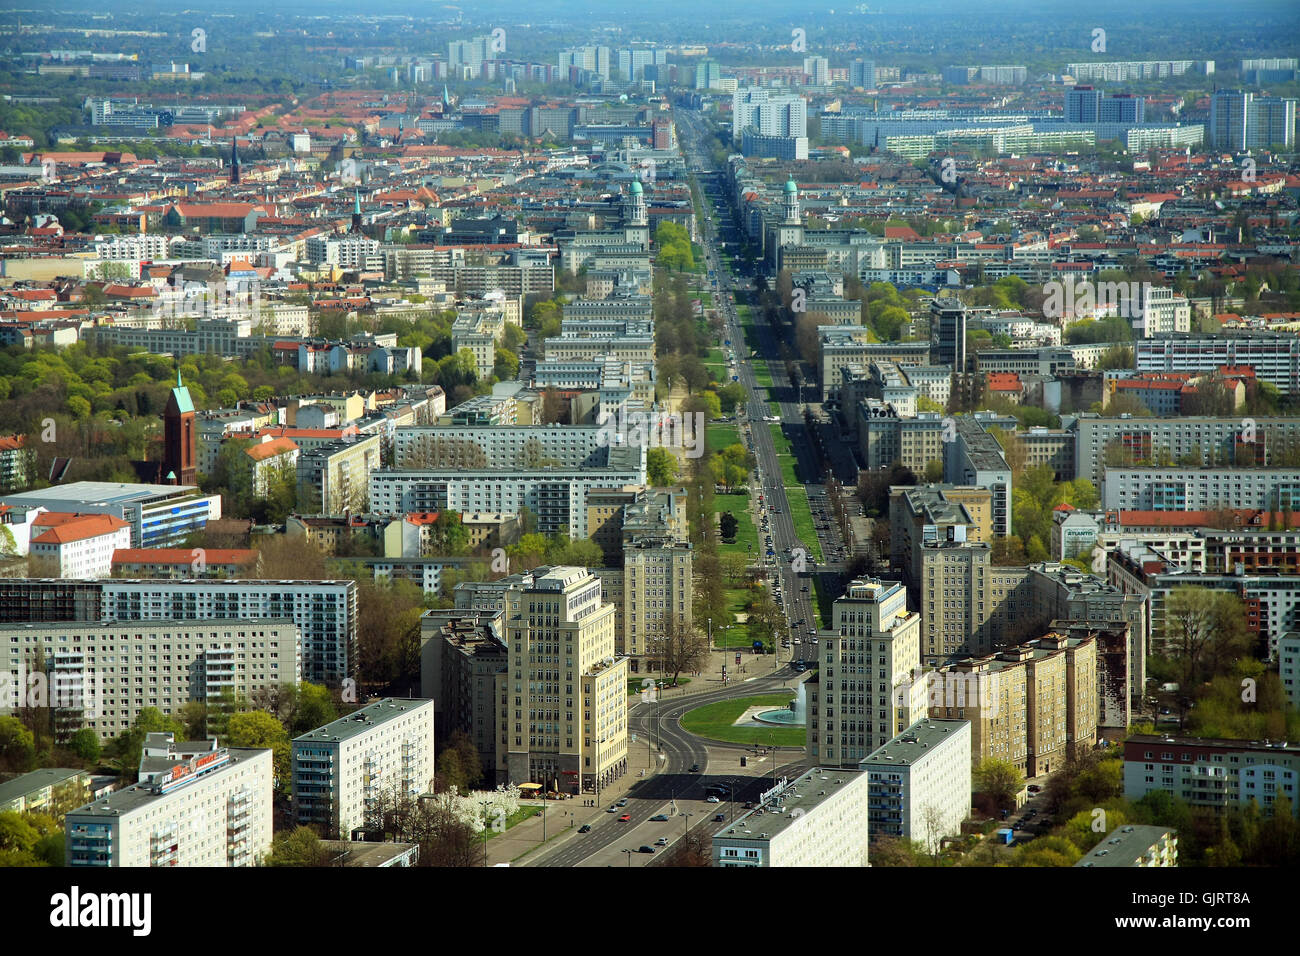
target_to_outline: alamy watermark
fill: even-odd
[[[622,406],[616,415],[609,416],[601,425],[596,436],[599,445],[673,449],[683,450],[686,458],[693,459],[702,457],[704,452],[705,417],[703,412],[664,415],[638,411],[629,411]]]
[[[1134,319],[1143,319],[1151,287],[1151,283],[1127,282],[1100,282],[1076,281],[1071,278],[1064,281],[1054,280],[1044,285],[1043,315],[1049,318],[1079,318],[1097,315],[1108,315]]]
[[[914,680],[904,680],[896,690],[895,702],[901,706],[907,706],[911,687],[918,683],[923,683],[927,691],[927,706],[931,708],[937,707],[958,708],[977,711],[988,718],[997,716],[999,709],[999,696],[1000,675],[996,673],[952,671],[932,671],[921,675]]]
[[[49,708],[80,711],[85,719],[97,719],[100,715],[100,689],[103,685],[103,679],[99,671],[66,669],[58,668],[49,673],[38,670],[30,670],[21,661],[13,671],[0,671],[0,711],[6,712],[19,709]]]

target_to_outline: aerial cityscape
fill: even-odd
[[[63,870],[51,926],[109,926],[91,868],[636,868],[1263,868],[1300,866],[1300,7],[1284,2],[888,2],[839,6],[552,3],[200,5],[55,3],[0,13],[0,865]],[[1250,927],[1244,898],[1206,892],[1200,926]],[[1125,902],[1144,918],[1171,919],[1154,880]]]

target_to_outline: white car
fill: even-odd
[[[721,802],[718,797],[711,795],[706,798],[705,803],[716,804]]]

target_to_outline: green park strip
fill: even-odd
[[[771,373],[767,360],[755,360],[754,365],[755,382],[757,386],[771,390],[773,387],[773,382]]]
[[[714,500],[717,515],[729,511],[737,520],[736,536],[731,542],[720,538],[718,549],[720,555],[736,554],[745,555],[752,558],[758,554],[758,536],[757,529],[749,512],[745,510],[748,500],[747,495],[717,495]]]
[[[737,426],[733,425],[717,423],[712,423],[706,426],[706,443],[709,450],[716,453],[730,446],[741,442]]]
[[[728,588],[723,590],[726,598],[729,617],[727,621],[719,622],[715,621],[713,625],[713,646],[719,648],[750,648],[752,640],[750,636],[747,624],[735,623],[736,615],[746,614],[745,606],[750,597],[750,590],[743,588]]]
[[[486,838],[490,840],[509,830],[515,826],[539,814],[542,808],[532,804],[522,806],[505,820],[505,830],[499,831],[488,828],[486,832]]]
[[[748,707],[761,706],[779,709],[787,706],[794,697],[794,691],[728,700],[706,705],[688,712],[681,719],[682,728],[693,734],[711,739],[733,743],[784,746],[803,746],[806,741],[806,730],[801,727],[755,727],[733,726],[735,722]]]
[[[812,581],[814,600],[814,607],[819,619],[820,627],[825,628],[830,628],[833,618],[833,599],[828,591],[823,586],[820,576],[814,575]]]
[[[769,428],[781,468],[782,479],[796,536],[806,547],[813,561],[822,562],[823,554],[816,533],[806,489],[796,475],[796,461],[790,441],[783,432],[781,423],[770,423]]]

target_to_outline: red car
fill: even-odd
[[[624,814],[618,817],[619,822],[630,822],[630,814]]]

